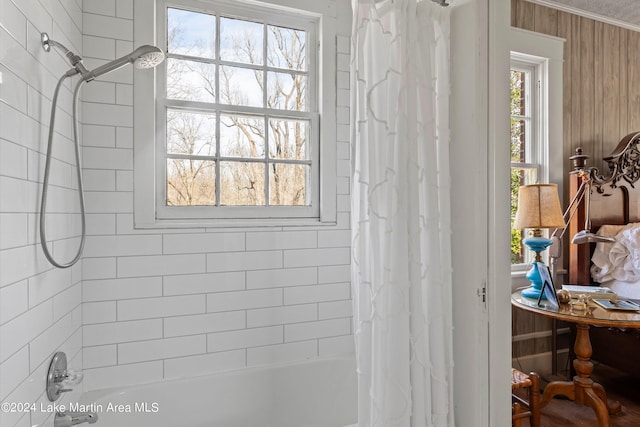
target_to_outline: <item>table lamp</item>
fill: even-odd
[[[524,239],[523,243],[533,251],[536,255],[531,268],[525,276],[533,285],[523,290],[521,295],[531,298],[538,298],[542,290],[543,283],[538,271],[538,264],[544,265],[540,254],[552,244],[552,240],[542,236],[541,228],[554,229],[566,227],[564,220],[556,184],[535,184],[519,186],[518,206],[513,227],[517,229],[531,229],[530,236]]]

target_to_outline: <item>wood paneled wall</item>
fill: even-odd
[[[640,130],[640,32],[634,31],[529,2],[525,0],[511,0],[511,26],[559,37],[565,38],[563,72],[563,141],[550,141],[563,144],[564,170],[564,188],[568,188],[569,157],[577,147],[583,147],[585,154],[590,156],[589,165],[598,167],[602,173],[608,174],[608,167],[601,158],[611,153],[621,139],[629,133]],[[527,313],[513,313],[513,336],[549,329],[549,324]],[[514,343],[513,350],[514,357],[548,351],[550,340],[545,338]],[[564,206],[570,202],[566,193]]]
[[[640,32],[627,29],[532,3],[525,0],[511,0],[511,25],[517,27],[566,39],[564,50],[563,79],[563,154],[565,158],[574,153],[576,147],[581,146],[590,158],[589,164],[597,167],[606,174],[609,169],[601,159],[611,153],[621,139],[629,133],[640,130]],[[569,168],[568,159],[565,163],[565,173]]]

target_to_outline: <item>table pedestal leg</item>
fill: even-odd
[[[615,402],[612,406],[608,406],[605,389],[599,384],[594,382],[590,377],[593,370],[593,365],[590,359],[592,353],[592,349],[589,336],[589,325],[581,324],[577,324],[577,334],[574,349],[577,358],[572,362],[577,373],[572,382],[553,382],[548,384],[544,391],[541,401],[541,406],[544,407],[557,395],[563,395],[576,402],[592,408],[596,414],[599,427],[609,427],[609,414],[614,414],[620,411],[621,408],[619,402]]]

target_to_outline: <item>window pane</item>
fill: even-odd
[[[511,102],[510,105],[511,115],[518,115],[523,116],[528,114],[525,101],[525,81],[527,74],[521,71],[511,70],[510,75],[510,86],[511,94],[510,98]]]
[[[181,154],[211,156],[215,155],[215,122],[216,118],[214,114],[184,112],[176,110],[167,110],[167,153],[172,154]]]
[[[520,186],[523,185],[535,184],[537,181],[537,169],[533,168],[521,168],[511,167],[511,174],[510,184],[511,196],[511,215],[514,219],[517,210],[518,192]]]
[[[269,72],[267,77],[268,81],[268,98],[267,103],[269,108],[298,111],[306,111],[307,107],[306,97],[307,93],[307,77],[301,74],[289,73],[281,73]]]
[[[200,205],[215,205],[215,162],[211,161],[204,161],[181,159],[167,159],[167,196],[166,205],[171,206]]]
[[[259,107],[263,107],[263,75],[262,71],[235,67],[220,66],[220,102],[226,104]]]
[[[269,193],[271,205],[300,206],[306,206],[310,205],[307,195],[310,167],[306,165],[288,164],[274,163],[270,165],[269,178]]]
[[[511,264],[517,264],[528,263],[532,261],[533,253],[521,243],[525,235],[525,230],[514,229],[513,226],[517,209],[518,194],[519,186],[523,185],[534,184],[538,181],[537,168],[525,168],[511,167],[511,181],[510,179],[511,194],[510,208],[511,212]]]
[[[236,157],[265,158],[264,123],[264,117],[245,116],[221,115],[220,132],[220,155],[224,157]]]
[[[177,99],[206,102],[215,102],[215,65],[211,64],[194,61],[188,61],[168,58],[167,61],[167,97],[173,99]]]
[[[230,206],[265,206],[265,167],[264,163],[238,162],[221,162],[220,179],[220,204]]]
[[[220,19],[220,56],[222,60],[251,64],[263,65],[263,47],[264,45],[263,24],[241,20],[222,17]]]
[[[520,120],[511,118],[511,162],[526,162],[526,141],[525,137],[527,128],[525,120]]]
[[[267,52],[268,65],[273,67],[284,68],[301,71],[307,71],[306,52],[306,32],[293,29],[274,26],[268,26],[268,54]]]
[[[215,58],[216,17],[212,15],[172,8],[168,8],[167,13],[167,31],[168,51],[169,53],[202,57],[207,58]]]
[[[272,119],[269,122],[269,157],[273,159],[307,160],[308,152],[307,148],[309,131],[309,122],[302,120],[294,120]]]

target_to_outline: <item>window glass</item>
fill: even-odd
[[[215,162],[186,159],[171,158],[167,160],[167,206],[206,206],[215,204],[215,172],[216,174]]]
[[[173,8],[168,8],[167,13],[167,35],[168,53],[173,54],[187,55],[195,57],[210,58],[215,58],[216,32],[216,19],[215,15]]]
[[[265,146],[264,117],[229,115],[223,114],[220,121],[220,148],[222,157],[254,158],[265,158]]]
[[[243,106],[262,107],[264,103],[263,88],[263,73],[259,70],[228,66],[220,66],[220,102],[224,104]]]
[[[269,66],[300,71],[307,71],[306,43],[306,32],[288,28],[268,25],[268,60]]]
[[[167,98],[173,99],[206,102],[216,102],[215,65],[202,62],[168,58],[167,63]]]
[[[534,81],[535,75],[533,68],[523,69],[519,67],[510,69],[510,105],[511,121],[510,134],[511,176],[510,180],[511,196],[510,206],[511,216],[511,261],[512,265],[530,264],[535,254],[522,244],[527,230],[514,229],[513,225],[517,209],[518,193],[519,186],[538,183],[539,179],[540,162],[539,149],[540,142],[537,138],[539,134],[535,132],[534,125],[539,118],[534,116],[535,92],[532,88],[536,86]]]
[[[166,34],[168,57],[165,67],[166,97],[162,102],[165,114],[159,117],[166,120],[164,151],[158,162],[164,173],[158,174],[159,188],[164,188],[162,207],[191,206],[231,207],[310,206],[319,199],[312,175],[318,167],[318,139],[312,131],[313,119],[319,108],[311,103],[309,88],[313,84],[315,73],[310,73],[307,53],[308,31],[297,27],[271,24],[268,19],[264,21],[227,14],[222,10],[208,13],[175,6],[166,8]]]
[[[259,23],[251,22],[239,19],[220,17],[220,58],[225,61],[239,62],[247,64],[262,65],[264,61],[263,54],[264,25]]]

